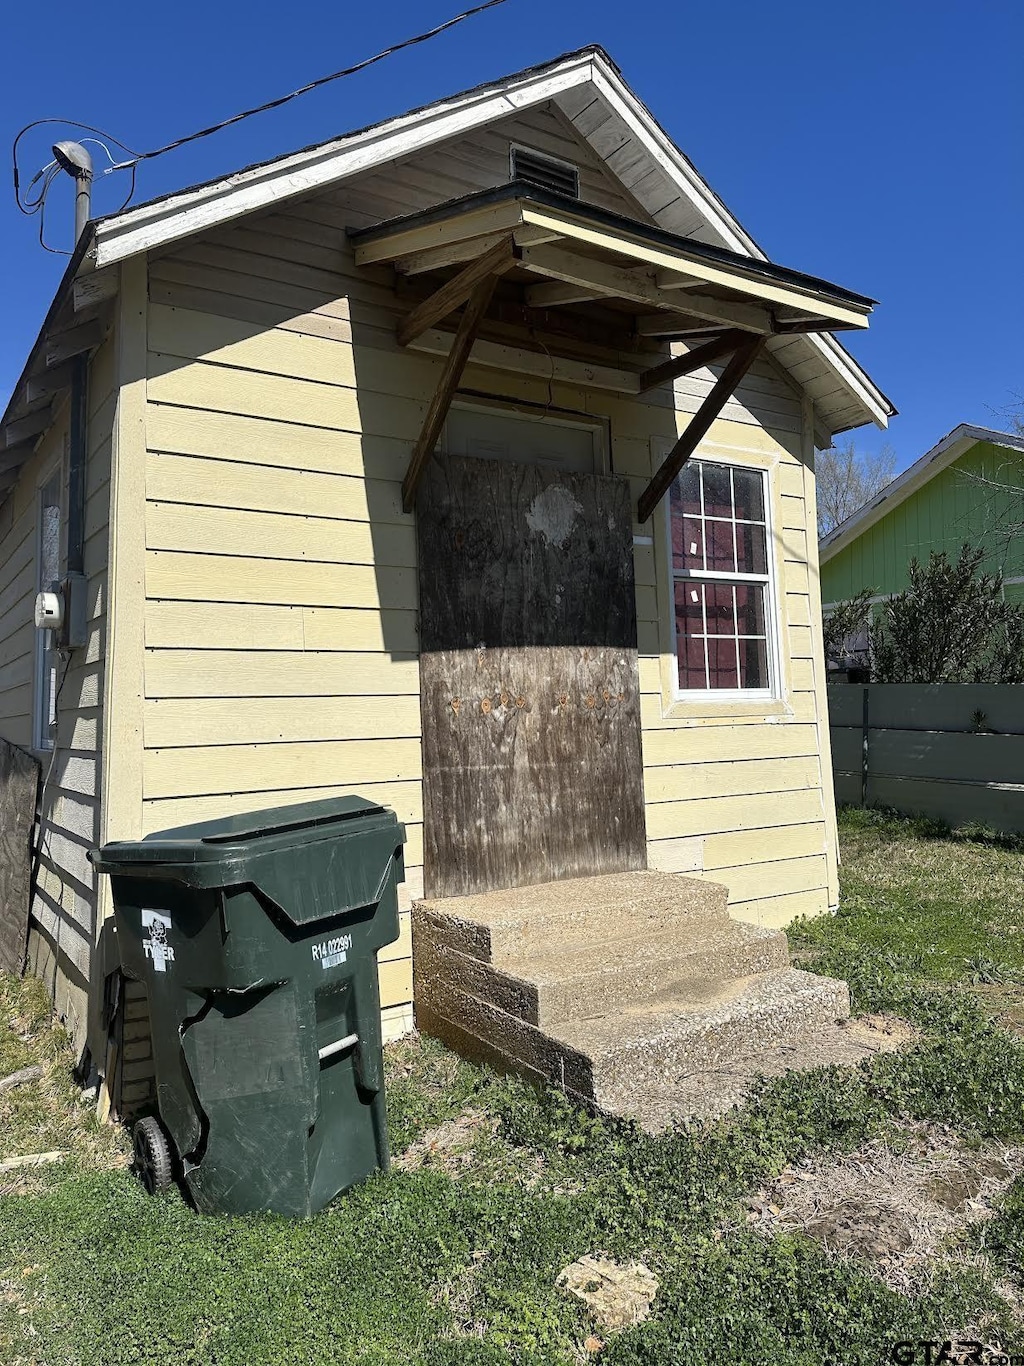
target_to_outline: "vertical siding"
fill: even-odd
[[[989,549],[987,568],[1001,570],[1007,579],[1024,577],[1024,543],[1020,536],[1006,536],[1006,529],[1018,523],[1024,492],[1024,454],[979,443],[887,514],[822,566],[822,591],[825,602],[839,601],[868,586],[881,596],[899,592],[908,585],[907,565],[914,556],[925,563],[931,550],[944,551],[955,558],[964,542]]]
[[[80,1047],[85,1041],[88,986],[95,929],[96,877],[85,855],[98,839],[109,483],[111,433],[115,403],[114,342],[111,338],[93,357],[89,371],[85,543],[89,631],[87,647],[74,653],[67,670],[59,669],[58,727],[54,755],[42,755],[43,773],[49,775],[44,794],[40,870],[30,930],[30,965],[51,987],[56,1006]],[[32,748],[35,651],[32,615],[38,570],[36,559],[38,489],[59,460],[63,472],[65,517],[62,529],[61,566],[66,565],[66,493],[68,412],[66,402],[0,513],[0,661],[0,735],[25,748]]]

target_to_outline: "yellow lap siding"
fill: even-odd
[[[362,433],[357,424],[354,429],[333,430],[249,414],[153,403],[149,408],[148,431],[150,451],[300,471],[305,470],[360,477],[367,475],[400,483],[407,466],[412,439]],[[260,488],[259,476],[249,474],[255,488]],[[149,468],[156,462],[151,455]]]
[[[359,740],[321,742],[262,744],[238,744],[210,747],[147,749],[144,766],[144,796],[148,798],[229,792],[241,789],[254,792],[306,786],[319,788],[343,777],[348,784],[415,779],[421,776],[419,739]]]
[[[823,885],[808,891],[784,892],[776,896],[757,897],[731,903],[730,910],[736,918],[768,928],[775,929],[783,928],[799,917],[813,918],[827,911],[829,905],[827,888]]]
[[[813,822],[779,828],[774,825],[761,829],[748,829],[705,836],[703,843],[703,868],[708,872],[747,863],[775,863],[780,861],[799,860],[825,853],[825,822],[820,819]],[[732,896],[738,898],[742,889],[734,882],[730,883]]]
[[[255,699],[266,696],[289,696],[314,705],[321,696],[377,696],[419,695],[419,657],[405,658],[383,654],[324,652],[295,653],[291,652],[158,650],[147,652],[146,675],[146,697],[232,697]]]
[[[266,512],[268,508],[278,513],[360,522],[391,523],[412,528],[413,518],[402,511],[400,480],[369,479],[356,475],[296,469],[264,469],[255,477],[250,464],[226,461],[166,455],[150,455],[147,464],[147,492],[151,501]]]
[[[711,763],[729,759],[781,759],[817,753],[817,739],[814,726],[782,722],[778,724],[697,726],[655,730],[643,735],[643,758],[646,767]]]
[[[704,835],[811,823],[822,819],[820,791],[811,789],[789,793],[782,797],[776,792],[652,804],[647,807],[647,834],[649,841],[694,835]]]
[[[414,695],[388,697],[319,697],[314,705],[303,705],[291,696],[247,699],[244,706],[234,697],[193,698],[147,700],[145,712],[145,740],[148,748],[261,744],[362,739],[367,737],[420,739],[420,700]]]
[[[146,585],[148,598],[216,602],[294,605],[353,608],[414,609],[417,604],[417,578],[414,569],[306,562],[284,562],[266,558],[153,551],[146,556]]]
[[[415,533],[412,526],[334,520],[327,516],[294,516],[258,511],[203,507],[177,503],[149,503],[146,514],[147,547],[192,553],[244,555],[255,549],[267,559],[414,568],[416,563]]]
[[[417,615],[413,609],[382,611],[365,608],[343,609],[237,603],[212,603],[150,600],[146,620],[146,644],[150,647],[213,649],[382,651],[388,649],[403,653],[415,653],[418,649]]]
[[[644,783],[648,803],[775,792],[801,791],[816,788],[818,771],[816,755],[776,759],[740,760],[668,765],[645,770]]]

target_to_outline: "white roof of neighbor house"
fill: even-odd
[[[961,424],[950,432],[899,476],[888,484],[865,505],[838,525],[820,541],[820,563],[826,562],[967,452],[975,444],[983,442],[1015,452],[1024,452],[1024,435],[1017,435],[968,424]]]
[[[27,410],[22,388],[37,360],[48,329],[73,282],[151,248],[160,247],[283,201],[306,195],[530,107],[553,100],[658,226],[673,234],[725,248],[761,262],[768,258],[630,89],[609,56],[600,47],[587,47],[543,64],[331,140],[156,199],[91,223],[68,269],[35,347],[0,425],[0,449],[4,445],[3,428]],[[814,402],[816,419],[827,435],[871,422],[884,426],[896,409],[832,335],[816,333],[772,337],[767,344],[773,355]]]

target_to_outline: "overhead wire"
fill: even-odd
[[[32,178],[24,197],[21,190],[18,151],[22,139],[33,129],[47,125],[59,125],[95,135],[82,141],[93,141],[103,148],[111,164],[102,171],[105,176],[124,169],[132,172],[129,190],[122,204],[112,212],[119,213],[129,204],[135,193],[137,168],[142,163],[209,136],[255,115],[276,109],[303,95],[334,81],[356,74],[397,53],[432,39],[478,14],[504,4],[508,0],[486,0],[427,30],[394,44],[350,66],[316,79],[285,95],[249,108],[232,116],[156,148],[140,152],[102,129],[71,119],[48,117],[32,121],[19,130],[12,143],[12,166],[15,201],[20,211],[28,216],[38,213],[41,219],[39,240],[46,250],[60,254],[71,255],[45,244],[43,228],[46,196],[54,177],[61,169],[56,161],[52,161]],[[127,160],[116,162],[105,143],[110,143],[127,154]],[[45,183],[34,198],[27,197],[41,177]]]

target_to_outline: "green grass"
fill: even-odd
[[[1024,1140],[1024,1044],[989,1021],[973,990],[971,959],[979,955],[1015,971],[1013,895],[1024,857],[1013,849],[941,837],[905,822],[860,815],[843,817],[846,898],[840,916],[795,928],[794,939],[830,971],[847,966],[861,1006],[910,1014],[923,1030],[920,1046],[857,1070],[832,1069],[770,1082],[744,1109],[703,1130],[646,1138],[629,1125],[590,1118],[559,1097],[470,1066],[427,1040],[389,1049],[389,1112],[395,1152],[471,1106],[499,1122],[477,1132],[470,1155],[455,1170],[434,1164],[373,1179],[312,1220],[197,1217],[175,1191],[149,1200],[126,1171],[111,1168],[85,1127],[71,1165],[42,1173],[0,1200],[0,1362],[40,1366],[179,1366],[325,1366],[336,1363],[577,1365],[590,1325],[580,1305],[555,1287],[557,1272],[571,1260],[596,1250],[647,1262],[662,1283],[651,1320],[612,1338],[596,1360],[616,1366],[648,1366],[717,1359],[799,1366],[875,1366],[895,1339],[929,1337],[983,1318],[1020,1350],[1024,1342],[995,1286],[999,1277],[1021,1286],[1024,1273],[1024,1191],[1012,1192],[981,1240],[976,1265],[954,1260],[923,1268],[917,1294],[898,1295],[861,1264],[831,1256],[807,1238],[765,1235],[742,1221],[741,1197],[808,1153],[849,1150],[908,1116],[954,1124],[966,1142]],[[18,1091],[0,1112],[0,1158],[7,1153],[6,1119],[24,1140],[15,1111],[44,1103]],[[66,1067],[67,1048],[38,1020],[39,1046]],[[955,925],[948,908],[965,891],[969,926]],[[0,1038],[12,1000],[33,988],[6,982]],[[7,1057],[11,1071],[32,1051],[27,1041]],[[75,1114],[70,1082],[61,1102]]]

